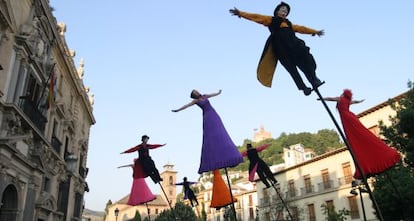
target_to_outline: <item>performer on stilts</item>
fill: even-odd
[[[193,90],[190,95],[193,100],[180,108],[171,111],[178,112],[187,108],[195,104],[201,108],[203,112],[203,135],[201,159],[200,166],[198,172],[199,174],[210,171],[227,167],[232,167],[236,166],[243,161],[243,158],[227,132],[220,117],[210,103],[209,98],[222,94],[220,90],[216,93],[202,95],[197,90]]]
[[[127,167],[131,167],[133,170],[133,182],[129,196],[129,198],[127,204],[128,205],[134,206],[146,203],[156,199],[156,196],[152,193],[147,184],[144,177],[145,176],[140,164],[136,164],[135,161],[138,159],[135,159],[133,164],[126,165],[117,167],[120,168]]]
[[[254,180],[254,174],[257,173],[261,181],[265,184],[267,188],[273,187],[277,193],[291,220],[293,220],[293,216],[291,214],[288,206],[282,197],[280,190],[276,187],[277,181],[274,177],[274,176],[269,167],[258,155],[258,152],[260,152],[265,149],[269,147],[271,144],[266,144],[253,149],[253,147],[251,143],[246,144],[247,150],[243,152],[242,151],[242,156],[247,156],[250,162],[249,167],[249,181],[253,182]],[[272,184],[269,184],[269,180],[270,182]]]
[[[273,16],[254,14],[241,11],[236,8],[229,10],[231,14],[243,18],[259,23],[269,28],[270,35],[267,41],[258,66],[257,73],[258,80],[266,87],[271,87],[276,65],[278,60],[290,74],[294,81],[298,89],[303,91],[303,93],[307,96],[315,89],[324,83],[316,77],[316,63],[310,51],[309,47],[306,46],[304,41],[296,37],[295,32],[320,36],[324,35],[324,30],[317,30],[293,24],[286,18],[290,11],[290,7],[286,2],[282,2],[275,8]],[[311,84],[312,88],[307,87],[303,81],[301,76],[297,69],[298,68],[301,70]]]
[[[249,181],[253,182],[255,173],[257,173],[261,181],[265,184],[267,188],[271,187],[272,186],[268,183],[270,181],[273,187],[277,182],[277,180],[275,179],[273,174],[268,165],[259,157],[258,152],[260,152],[265,149],[269,147],[271,144],[266,144],[253,149],[253,147],[251,143],[246,144],[247,150],[241,153],[243,157],[248,157],[250,163],[249,166]]]
[[[390,168],[400,161],[400,155],[396,149],[390,147],[383,141],[366,128],[359,120],[357,116],[348,109],[351,104],[359,103],[363,101],[352,100],[352,93],[350,89],[345,89],[340,97],[325,97],[324,100],[329,101],[337,101],[337,107],[341,120],[344,132],[347,140],[350,145],[361,168],[366,177],[369,177],[381,173]],[[361,179],[363,178],[357,169],[354,174],[354,179]]]
[[[136,160],[135,165],[139,163],[142,167],[144,172],[145,172],[146,176],[150,176],[154,183],[158,183],[163,180],[160,175],[158,170],[156,167],[154,162],[149,154],[149,149],[153,149],[161,147],[167,145],[165,144],[148,144],[149,136],[145,135],[143,135],[141,139],[142,143],[123,152],[120,153],[122,154],[127,153],[131,153],[137,151],[139,156],[137,162]]]
[[[214,97],[221,94],[221,89],[216,93],[202,95],[201,93],[196,90],[192,90],[190,96],[193,100],[189,103],[179,108],[171,111],[178,112],[194,105],[195,104],[201,108],[203,112],[203,134],[202,149],[200,165],[198,172],[200,174],[204,172],[212,171],[223,168],[224,168],[228,176],[226,167],[233,167],[244,161],[243,158],[227,132],[220,117],[210,103],[208,98]],[[237,221],[236,214],[233,202],[231,203],[234,216]],[[231,197],[232,195],[230,183],[228,178],[229,190]]]
[[[185,178],[184,176],[183,181],[184,182],[177,183],[174,185],[181,185],[183,186],[184,194],[184,199],[188,199],[189,200],[192,207],[197,206],[199,204],[196,196],[193,191],[190,187],[190,185],[198,183],[196,182],[188,181],[186,176]]]

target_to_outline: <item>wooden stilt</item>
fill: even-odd
[[[287,204],[284,200],[279,190],[275,185],[277,184],[273,183],[272,184],[272,185],[276,192],[282,202],[283,205],[287,211],[289,216],[292,221],[294,220],[292,214],[290,212],[289,208]]]
[[[171,210],[171,212],[174,218],[174,220],[178,220],[176,216],[173,208],[169,199],[168,198],[168,197],[165,192],[160,182],[159,184],[160,186],[162,191],[164,194],[164,195],[168,202],[168,204]]]
[[[231,201],[232,199],[231,207],[234,215],[235,221],[237,221],[237,216],[233,200],[233,196],[232,191],[230,180],[228,174],[227,168],[224,168],[227,179],[228,184],[230,193]]]

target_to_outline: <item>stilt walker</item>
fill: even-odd
[[[203,110],[203,137],[201,158],[200,165],[198,172],[200,174],[204,172],[215,171],[219,169],[236,166],[243,161],[243,159],[236,146],[228,134],[220,117],[213,107],[209,102],[209,98],[214,97],[222,93],[220,89],[217,93],[207,94],[203,95],[196,90],[192,90],[190,96],[193,100],[180,108],[171,111],[174,112],[178,112],[187,108],[195,104]],[[231,186],[229,182],[229,192],[232,200]],[[235,213],[234,204],[233,206],[233,210]],[[236,214],[234,214],[235,218]],[[214,184],[213,189],[214,191]]]
[[[353,113],[349,111],[349,106],[351,103],[359,103],[355,101],[352,102],[352,94],[350,90],[345,90],[341,97],[333,98],[323,98],[317,88],[313,91],[315,91],[335,125],[339,133],[347,147],[353,159],[356,169],[354,177],[358,179],[361,179],[371,199],[378,218],[382,221],[384,220],[380,209],[373,195],[370,187],[367,181],[367,175],[370,176],[380,173],[391,167],[400,160],[400,156],[394,149],[390,148],[382,141],[374,135],[360,123],[357,117]],[[344,129],[347,136],[343,132],[326,103],[325,100],[332,101],[337,101],[337,107],[340,114]],[[362,144],[365,142],[370,142],[368,143]]]
[[[152,193],[143,177],[142,173],[142,169],[139,167],[140,165],[135,163],[137,159],[135,159],[133,164],[126,165],[117,167],[120,168],[127,167],[131,167],[133,170],[133,182],[127,204],[128,205],[134,206],[149,202],[157,198],[156,197],[156,196]]]
[[[273,186],[273,187],[277,193],[285,209],[286,209],[291,220],[293,220],[293,216],[291,214],[288,206],[283,199],[278,188],[276,187],[277,183],[277,180],[275,179],[273,174],[268,165],[259,157],[258,152],[262,151],[270,146],[270,144],[265,144],[256,148],[253,148],[252,144],[248,143],[246,146],[247,150],[241,153],[243,157],[247,157],[249,160],[249,180],[250,182],[254,182],[254,175],[257,173],[260,179],[267,188]],[[268,183],[270,182],[271,184]]]

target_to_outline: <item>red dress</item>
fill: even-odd
[[[352,94],[349,90],[345,90],[343,95],[340,98],[337,104],[337,108],[339,112],[345,134],[351,149],[353,150],[355,157],[361,168],[366,177],[369,177],[381,173],[396,164],[400,159],[399,153],[394,149],[390,147],[384,142],[365,127],[364,127],[355,114],[348,110],[352,100]],[[354,178],[359,179],[363,178],[357,168],[354,175]]]

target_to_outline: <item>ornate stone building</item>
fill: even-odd
[[[73,60],[74,52],[68,49],[65,39],[66,25],[57,23],[48,0],[2,0],[0,4],[0,189],[0,220],[44,221],[49,220],[81,220],[84,193],[89,190],[85,179],[88,171],[86,166],[90,128],[95,122],[90,98],[82,81],[83,67],[79,74]]]

